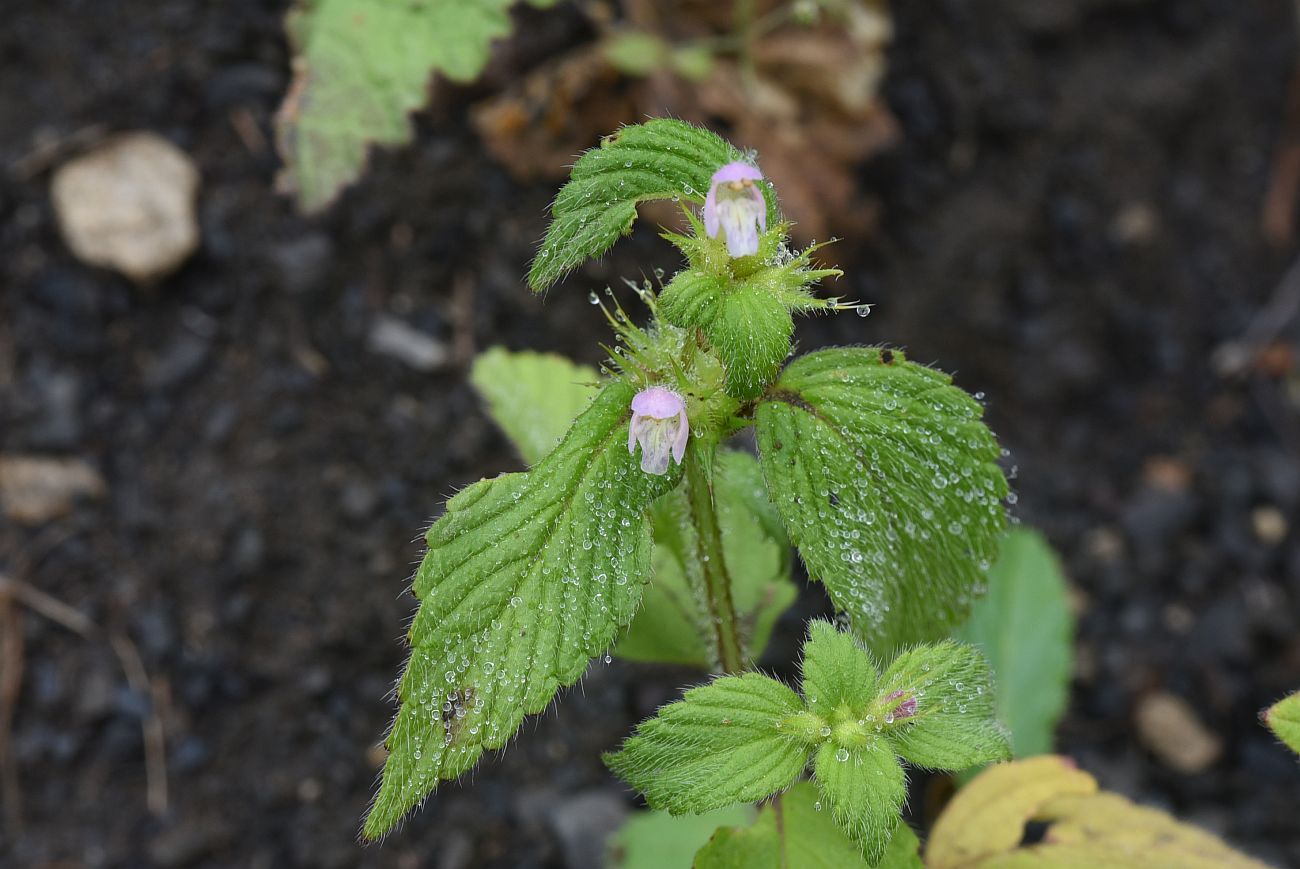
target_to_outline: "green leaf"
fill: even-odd
[[[899,820],[899,813],[907,793],[906,776],[887,740],[878,739],[851,750],[828,742],[819,747],[814,760],[814,778],[818,791],[829,804],[834,822],[852,839],[859,844],[867,861],[874,865],[883,857]]]
[[[878,674],[870,659],[852,635],[838,631],[830,623],[818,620],[810,623],[809,636],[802,649],[802,691],[811,711],[828,717],[839,707],[848,706],[854,713],[869,706],[877,696],[876,685]]]
[[[603,43],[602,51],[607,61],[616,69],[629,75],[638,76],[648,75],[663,67],[668,56],[668,48],[660,38],[650,33],[635,31],[614,34]]]
[[[643,722],[618,752],[605,755],[607,766],[644,795],[650,807],[676,814],[705,812],[738,802],[755,802],[789,786],[806,765],[808,745],[780,729],[780,721],[803,710],[801,698],[782,683],[757,673],[717,678],[712,683],[687,691],[682,700],[661,708],[655,717]]]
[[[901,352],[876,348],[843,348],[811,353],[792,362],[755,411],[762,466],[768,487],[811,576],[824,582],[836,606],[850,615],[855,632],[881,657],[907,644],[942,636],[962,619],[995,554],[1006,520],[1001,501],[1008,489],[997,464],[998,445],[981,420],[982,407],[941,373],[905,360]]]
[[[533,290],[541,293],[582,262],[602,255],[623,235],[627,234],[636,218],[638,202],[669,199],[703,204],[713,173],[724,164],[741,159],[741,152],[713,133],[675,119],[655,119],[639,125],[628,126],[603,140],[600,146],[584,153],[572,168],[571,179],[561,190],[552,206],[553,220],[530,270],[528,281]],[[764,185],[771,209],[772,191]]]
[[[470,375],[471,383],[485,400],[489,414],[516,447],[524,461],[530,465],[537,463],[554,448],[576,418],[598,392],[599,377],[595,369],[574,363],[561,356],[524,351],[512,352],[500,347],[495,347],[476,357]]]
[[[885,731],[898,753],[910,762],[930,769],[959,770],[978,764],[1010,759],[1010,750],[1005,730],[994,718],[994,694],[988,662],[975,647],[951,641],[946,641],[935,645],[915,647],[899,655],[880,680],[880,694],[885,697],[896,696],[900,704],[915,700],[915,711],[907,717],[898,717],[894,726]]]
[[[408,114],[428,101],[431,74],[436,71],[455,81],[471,81],[487,63],[490,42],[510,33],[509,0],[406,0],[397,3],[372,0],[300,0],[285,23],[295,53],[293,82],[276,118],[277,143],[285,164],[283,183],[297,194],[300,207],[312,212],[327,206],[362,170],[371,146],[403,144],[412,136]]]
[[[794,601],[798,592],[791,578],[791,551],[767,494],[756,459],[746,453],[724,449],[717,452],[714,464],[714,493],[724,553],[733,584],[732,594],[748,656],[756,661],[762,655],[777,619]],[[687,571],[700,571],[694,532],[683,493],[678,489],[657,502],[653,514],[655,530],[654,579],[646,592],[643,605],[615,652],[627,660],[689,665],[709,669],[713,656],[704,644],[706,616],[687,579]]]
[[[1054,730],[1067,704],[1072,668],[1074,619],[1068,603],[1066,582],[1058,560],[1042,535],[1026,528],[1012,528],[1004,539],[999,556],[988,577],[988,593],[974,604],[969,619],[957,636],[983,649],[997,678],[996,716],[1010,728],[1013,752],[1018,758],[1051,752]]]
[[[1300,755],[1300,691],[1290,695],[1262,712],[1261,716],[1266,726],[1285,744],[1293,751]]]
[[[900,823],[895,829],[885,853],[875,869],[925,869],[919,854],[920,848],[920,843],[914,831],[906,823]]]
[[[625,447],[633,386],[614,380],[574,424],[562,443],[530,472],[505,475],[469,486],[448,503],[446,514],[427,532],[428,550],[412,587],[421,605],[408,637],[413,650],[397,690],[401,708],[386,742],[389,752],[380,788],[362,831],[368,839],[382,835],[442,781],[468,771],[485,749],[504,747],[526,715],[544,710],[559,688],[579,679],[590,658],[604,650],[635,614],[650,567],[651,539],[646,510],[675,480],[643,473]]]
[[[756,815],[755,808],[746,804],[738,804],[704,814],[672,816],[665,812],[637,811],[611,839],[607,864],[613,869],[674,869],[691,866],[696,852],[707,843],[718,827],[750,824]]]
[[[673,71],[682,77],[692,82],[697,83],[703,82],[712,75],[715,64],[715,56],[709,48],[688,45],[676,48],[672,52],[670,58],[670,65]]]
[[[695,857],[694,869],[869,869],[859,847],[833,823],[831,812],[825,810],[813,785],[802,781],[766,804],[751,826],[719,829]],[[889,847],[876,869],[921,869],[916,836],[905,824],[898,824]],[[680,864],[664,863],[664,869]]]

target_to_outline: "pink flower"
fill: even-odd
[[[630,402],[633,414],[629,429],[628,450],[634,456],[637,442],[641,445],[642,452],[641,469],[646,473],[664,475],[668,472],[670,454],[678,465],[682,462],[689,432],[684,399],[676,392],[660,387],[650,387],[638,393]]]
[[[764,178],[756,167],[743,162],[731,162],[713,173],[703,212],[706,233],[715,239],[723,231],[730,256],[734,258],[758,253],[759,233],[766,230],[766,203],[761,190],[755,182]]]

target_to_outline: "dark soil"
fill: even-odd
[[[138,647],[165,725],[169,808],[160,818],[147,812],[141,726],[152,699],[129,685],[110,646],[23,609],[25,664],[13,734],[22,823],[2,830],[0,864],[7,866],[587,866],[599,837],[634,800],[602,768],[597,756],[695,673],[603,663],[462,784],[447,786],[383,846],[360,847],[354,838],[377,772],[372,748],[393,713],[386,695],[405,655],[400,637],[414,602],[404,590],[423,528],[457,486],[517,465],[458,369],[425,375],[366,348],[368,322],[385,310],[449,342],[554,350],[595,362],[606,330],[587,292],[675,261],[649,226],[539,301],[521,283],[553,186],[521,187],[486,157],[465,119],[475,92],[442,90],[413,147],[379,156],[367,178],[324,218],[303,220],[271,188],[278,160],[240,125],[268,134],[289,70],[279,0],[46,0],[6,3],[0,60],[0,451],[83,456],[104,472],[110,494],[43,529],[0,525],[0,569],[51,594]],[[900,146],[863,168],[863,183],[883,201],[881,234],[840,243],[851,270],[835,291],[876,304],[875,313],[802,323],[801,345],[892,341],[988,396],[989,417],[1018,465],[1019,515],[1049,534],[1080,593],[1079,673],[1059,743],[1107,786],[1176,812],[1278,866],[1300,865],[1300,767],[1256,721],[1257,710],[1300,685],[1300,456],[1291,328],[1283,331],[1271,365],[1232,379],[1216,373],[1212,353],[1247,330],[1294,253],[1267,247],[1257,227],[1295,56],[1293,4],[1279,0],[927,0],[900,3],[886,95],[904,130]],[[150,292],[73,260],[55,227],[40,143],[94,127],[157,130],[193,155],[203,173],[203,250],[178,274]],[[1196,776],[1169,771],[1135,737],[1134,708],[1156,688],[1184,696],[1225,743],[1222,758]],[[505,52],[503,63],[529,64],[586,36],[574,13],[529,14],[525,49]],[[794,612],[781,625],[770,663],[780,671],[801,630]],[[1284,539],[1258,532],[1261,508],[1286,520]],[[818,611],[820,591],[811,588],[799,611]]]

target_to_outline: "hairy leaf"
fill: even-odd
[[[530,270],[528,281],[533,290],[543,292],[569,271],[589,259],[599,257],[632,228],[638,202],[668,198],[703,204],[713,173],[724,164],[741,159],[741,152],[712,132],[672,119],[655,119],[639,125],[629,126],[604,139],[599,147],[585,152],[573,166],[570,181],[562,188],[552,207],[553,220]],[[774,200],[768,187],[764,186],[770,205]]]
[[[1136,805],[1120,795],[1098,791],[1095,780],[1062,757],[1041,756],[989,768],[958,793],[936,823],[926,848],[925,865],[930,869],[1082,869],[1087,866],[1119,869],[1266,869],[1265,864],[1233,850],[1211,834],[1179,822],[1160,811]],[[1026,823],[1032,819],[1049,824],[1037,844],[1023,845]]]
[[[791,552],[763,484],[756,460],[748,454],[725,449],[718,451],[714,463],[714,493],[725,558],[732,581],[732,595],[748,657],[756,661],[763,653],[777,619],[793,602],[798,594],[791,577]],[[642,608],[616,649],[616,654],[630,660],[680,664],[710,668],[713,655],[702,640],[708,634],[704,609],[688,581],[688,571],[698,572],[701,566],[684,494],[678,489],[657,502],[653,515],[655,527],[654,579],[646,592]]]
[[[455,81],[470,81],[487,63],[490,42],[509,33],[508,0],[300,0],[286,22],[295,53],[294,80],[276,119],[277,144],[285,163],[284,184],[296,192],[301,208],[311,212],[327,206],[343,187],[360,175],[372,145],[402,144],[411,138],[409,113],[427,102],[431,74],[436,71]]]
[[[811,576],[824,582],[836,606],[850,615],[856,633],[882,657],[907,644],[940,636],[960,622],[995,555],[1006,518],[1001,502],[1008,489],[997,464],[998,446],[981,420],[982,408],[944,374],[905,360],[901,352],[874,348],[846,348],[815,352],[792,362],[755,412],[763,471],[770,491]]]
[[[749,804],[738,804],[704,814],[672,816],[665,812],[637,811],[610,840],[608,864],[612,869],[674,869],[691,865],[697,851],[707,843],[718,828],[749,824],[757,813]]]
[[[606,387],[556,448],[530,472],[504,475],[472,485],[453,498],[427,535],[429,548],[413,584],[421,606],[408,636],[413,650],[397,690],[401,708],[386,743],[390,751],[379,791],[362,831],[368,839],[382,835],[439,783],[469,770],[485,749],[503,747],[527,714],[543,711],[560,687],[579,679],[590,658],[605,649],[635,613],[650,568],[651,540],[646,508],[674,482],[670,477],[643,474],[625,447],[632,386],[617,380]]]
[[[855,712],[869,706],[877,696],[876,686],[878,674],[869,657],[852,635],[838,631],[830,623],[818,620],[810,623],[809,636],[802,649],[802,691],[810,709],[816,713],[829,716],[838,707],[847,706]]]
[[[512,352],[500,347],[495,347],[478,356],[474,361],[470,376],[471,383],[484,399],[491,417],[516,447],[526,464],[535,464],[553,449],[581,411],[587,407],[598,391],[598,373],[590,367],[576,364],[559,355],[528,352]]]
[[[976,602],[959,636],[985,651],[997,679],[996,716],[1010,728],[1013,753],[1021,758],[1051,751],[1054,730],[1066,706],[1072,669],[1074,619],[1070,610],[1065,579],[1057,558],[1042,535],[1029,529],[1013,528],[1003,540],[998,560],[988,575],[988,594]]]
[[[695,857],[694,869],[866,869],[870,866],[863,857],[859,846],[835,825],[812,783],[800,782],[765,805],[754,823],[748,826],[719,829]],[[916,835],[904,824],[898,824],[887,851],[875,869],[921,869]],[[675,864],[662,863],[665,869]]]
[[[1300,755],[1300,692],[1292,694],[1260,713],[1266,726],[1293,751]]]
[[[915,709],[887,732],[899,754],[914,764],[932,769],[961,770],[976,764],[1009,759],[1010,753],[1006,731],[994,718],[994,693],[988,663],[978,650],[968,645],[947,641],[936,645],[917,647],[901,653],[881,678],[879,691],[884,695],[915,699]]]
[[[814,778],[818,791],[829,805],[835,823],[860,845],[866,859],[873,864],[881,859],[899,822],[899,813],[907,793],[906,776],[890,745],[884,740],[876,740],[850,750],[827,742],[818,750],[814,760]]]
[[[738,802],[754,802],[788,787],[805,767],[808,745],[780,729],[781,720],[804,709],[797,694],[781,683],[755,672],[721,678],[686,692],[682,700],[663,707],[655,717],[643,722],[618,752],[605,755],[611,769],[645,796],[649,806],[676,814],[708,811]]]

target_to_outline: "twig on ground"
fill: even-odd
[[[116,633],[108,638],[121,663],[128,682],[134,691],[148,696],[150,700],[150,713],[142,721],[142,733],[145,752],[146,794],[148,808],[153,815],[160,816],[168,810],[168,790],[166,770],[165,738],[162,716],[162,710],[168,698],[165,684],[150,679],[136,645],[125,634]]]
[[[149,811],[156,816],[166,813],[169,801],[166,764],[164,713],[169,697],[166,682],[151,679],[136,646],[125,634],[115,633],[107,638],[132,689],[150,699],[149,713],[140,721],[145,758],[146,798]],[[84,639],[97,640],[106,634],[90,619],[74,608],[29,584],[0,574],[0,616],[4,616],[3,605],[16,601]],[[5,623],[4,641],[0,648],[3,678],[0,682],[0,750],[0,773],[7,772],[10,760],[8,749],[8,728],[17,699],[17,683],[13,688],[14,708],[8,702],[11,661],[15,656],[9,647],[13,636],[21,644],[21,632],[7,630],[9,624]],[[21,669],[22,649],[19,644],[15,657]],[[9,811],[8,782],[5,778],[6,811]],[[14,679],[20,684],[21,674],[20,668]],[[16,791],[16,769],[13,773]]]
[[[1212,361],[1214,370],[1222,376],[1237,376],[1246,372],[1254,362],[1261,350],[1278,336],[1300,313],[1300,259],[1297,259],[1282,277],[1269,300],[1255,315],[1247,328],[1239,338],[1221,344],[1213,353]]]
[[[3,802],[4,828],[14,840],[22,833],[21,789],[15,760],[12,753],[12,728],[24,671],[24,639],[21,621],[11,595],[4,586],[0,586],[0,798]]]
[[[453,348],[453,361],[456,366],[466,369],[471,363],[475,353],[475,290],[472,278],[467,273],[458,273],[453,280],[450,319],[454,327]]]

